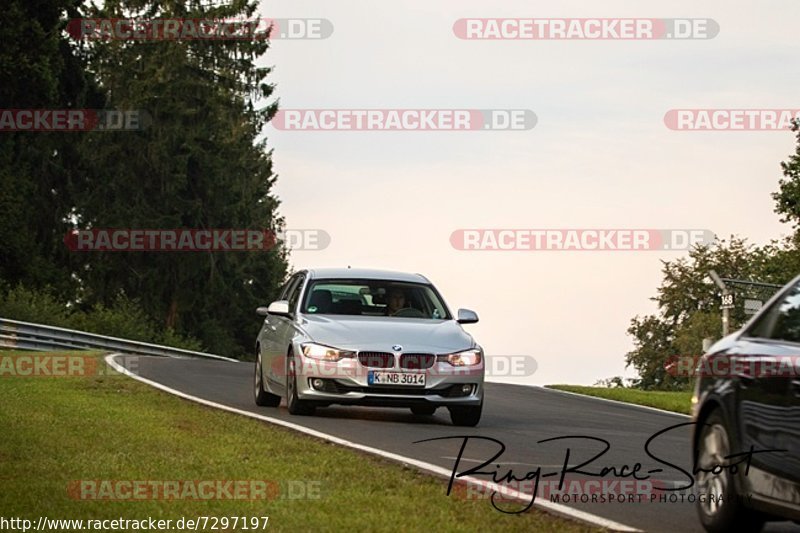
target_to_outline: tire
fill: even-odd
[[[315,411],[315,405],[307,401],[300,400],[297,393],[297,385],[295,373],[295,362],[291,350],[287,356],[289,363],[289,370],[287,373],[287,383],[286,387],[287,393],[287,407],[290,414],[295,415],[306,416],[313,415]]]
[[[420,405],[411,407],[411,411],[414,415],[421,416],[430,416],[434,414],[437,408],[436,406],[428,405]]]
[[[453,425],[458,426],[475,427],[479,422],[481,417],[483,402],[477,406],[460,406],[448,407]]]
[[[745,507],[737,492],[735,474],[729,469],[725,469],[717,475],[700,471],[696,474],[697,494],[706,496],[703,503],[697,497],[696,508],[701,522],[706,531],[713,533],[720,533],[734,530],[745,532],[759,532],[763,527],[766,517],[759,512]],[[713,411],[705,420],[696,447],[697,467],[709,469],[716,465],[725,465],[727,461],[723,458],[731,453],[729,431],[719,411]],[[710,494],[723,498],[715,502],[710,501]]]
[[[263,383],[263,372],[261,358],[259,349],[256,355],[256,360],[254,376],[254,396],[256,405],[268,407],[276,407],[280,405],[281,397],[270,393],[264,390]]]

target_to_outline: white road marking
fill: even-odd
[[[669,411],[653,407],[630,403],[621,401],[582,394],[569,391],[564,391],[562,390],[549,388],[537,385],[532,386],[532,387],[554,392],[576,396],[589,399],[613,403],[635,408],[658,412],[662,414],[667,414],[680,417],[691,418],[691,416],[686,414]]]
[[[114,353],[106,356],[105,361],[119,373],[163,391],[200,404],[292,429],[334,443],[392,460],[449,479],[453,471],[442,467],[376,448],[360,444],[296,424],[279,419],[246,411],[187,394],[167,386],[132,373],[116,362],[114,358],[122,354]],[[629,532],[641,532],[639,529],[563,505],[545,500],[537,499],[534,506],[554,514],[611,530]],[[532,495],[473,477],[461,477],[460,481],[480,486],[486,490],[501,492],[506,497],[528,502],[532,499]]]

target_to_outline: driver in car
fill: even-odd
[[[391,317],[401,310],[407,308],[405,294],[403,290],[399,288],[391,288],[388,294],[387,300],[386,315]]]

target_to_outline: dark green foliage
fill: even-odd
[[[128,339],[161,344],[186,349],[198,351],[203,347],[198,340],[180,335],[169,329],[164,329],[146,314],[139,301],[120,294],[110,306],[99,304],[84,310],[74,305],[67,306],[59,299],[54,291],[50,289],[30,290],[20,285],[13,288],[1,288],[3,296],[0,300],[0,316],[9,319],[44,324]]]
[[[1,132],[0,137],[0,235],[4,244],[0,247],[0,279],[24,283],[32,287],[53,286],[66,298],[74,296],[78,285],[70,275],[70,259],[62,241],[68,227],[65,218],[76,201],[68,195],[69,183],[75,180],[80,167],[78,160],[79,137],[74,134],[31,132]],[[76,0],[12,0],[4,2],[0,17],[0,108],[80,108],[102,101],[91,79],[86,78],[83,62],[72,43],[68,42],[61,32],[67,13],[75,13]]]
[[[721,277],[756,281],[783,285],[800,273],[800,232],[796,231],[794,235],[761,247],[748,245],[744,239],[733,237],[710,246],[694,248],[686,258],[665,262],[662,271],[664,277],[655,300],[660,308],[657,314],[633,318],[628,332],[634,339],[634,349],[626,355],[626,364],[636,369],[640,376],[637,386],[646,389],[679,389],[689,387],[689,378],[670,376],[663,367],[670,357],[700,355],[704,338],[719,339],[721,334],[720,290],[706,277],[713,268]],[[780,180],[779,191],[773,195],[776,202],[776,211],[783,216],[783,222],[792,222],[796,230],[800,222],[800,130],[796,123],[794,129],[798,134],[797,152],[781,165],[786,179]],[[731,333],[747,321],[742,304],[731,310]],[[772,293],[767,291],[757,299],[766,300]]]
[[[773,194],[776,205],[775,211],[782,216],[782,221],[792,223],[795,228],[800,224],[800,121],[793,122],[793,131],[797,133],[797,151],[789,157],[788,161],[781,164],[785,178],[780,180],[779,185],[779,191]]]
[[[663,281],[654,300],[659,304],[659,314],[632,318],[628,332],[634,339],[634,349],[626,355],[626,364],[636,369],[640,376],[637,386],[647,389],[675,390],[689,387],[690,378],[670,376],[663,367],[671,356],[697,356],[702,354],[703,338],[718,340],[721,336],[720,290],[707,276],[712,269],[724,277],[783,285],[799,273],[796,262],[789,259],[800,255],[792,238],[762,247],[748,245],[744,239],[733,237],[727,241],[723,240],[707,247],[698,247],[690,251],[689,257],[663,263]],[[745,323],[749,317],[745,313],[740,297],[739,305],[731,310],[731,332]],[[772,294],[770,290],[759,297],[765,300]]]
[[[283,222],[277,212],[279,201],[270,193],[274,180],[271,155],[259,133],[277,108],[270,100],[273,88],[266,80],[269,70],[254,63],[269,48],[265,40],[132,42],[128,41],[76,42],[63,31],[68,18],[86,17],[199,18],[243,18],[253,15],[258,2],[239,0],[223,3],[197,1],[115,0],[104,2],[100,11],[78,0],[12,0],[2,13],[0,59],[2,107],[6,108],[100,108],[147,111],[153,121],[147,129],[133,132],[45,133],[3,133],[0,137],[0,233],[5,244],[0,249],[0,278],[10,286],[49,287],[57,303],[93,313],[92,324],[138,336],[195,337],[210,351],[233,356],[250,354],[259,323],[252,310],[270,300],[286,274],[286,256],[280,248],[267,252],[125,253],[69,252],[62,239],[68,230],[90,228],[194,228],[281,229]],[[130,325],[110,311],[123,309],[127,297],[135,297],[141,320],[151,323],[152,330],[124,330]]]

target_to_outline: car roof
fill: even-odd
[[[371,279],[391,281],[400,281],[430,284],[429,280],[420,274],[406,273],[386,270],[357,268],[317,268],[308,270],[311,279]]]

